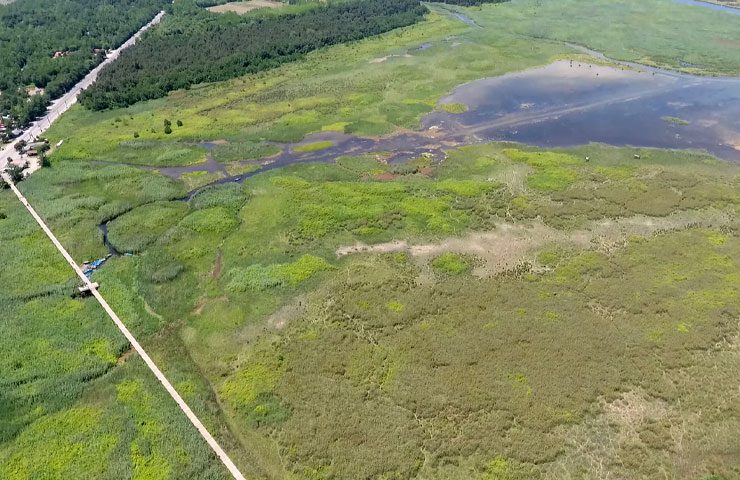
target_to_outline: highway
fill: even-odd
[[[116,60],[124,50],[133,45],[141,36],[147,30],[160,22],[166,12],[160,11],[154,18],[118,48],[110,52],[105,60],[92,70],[70,90],[61,97],[51,102],[46,115],[32,123],[24,132],[11,143],[5,146],[0,152],[0,170],[4,170],[8,164],[9,159],[17,159],[20,155],[15,151],[14,144],[22,140],[29,142],[43,134],[60,116],[76,103],[78,94],[93,83],[102,69]],[[34,162],[26,172],[31,173],[39,168],[38,162]]]

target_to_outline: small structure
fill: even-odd
[[[88,261],[84,262],[81,267],[86,277],[91,278],[92,273],[103,265],[103,264],[113,255],[109,254],[104,257],[96,260]]]
[[[92,294],[92,289],[98,289],[100,285],[96,282],[90,284],[82,286],[77,288],[77,295],[80,296],[88,296]]]

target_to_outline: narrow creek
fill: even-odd
[[[438,105],[457,104],[462,107],[463,113],[451,113],[439,107],[421,118],[419,130],[372,138],[336,132],[324,132],[313,134],[294,144],[276,144],[282,151],[271,157],[254,161],[237,162],[241,165],[254,165],[256,169],[248,173],[230,175],[224,165],[214,160],[209,151],[206,162],[182,167],[137,167],[157,171],[175,179],[192,172],[219,172],[223,177],[207,185],[193,190],[179,200],[188,201],[202,189],[212,185],[243,181],[266,171],[300,163],[332,162],[343,156],[356,156],[383,152],[389,163],[398,163],[424,155],[439,161],[444,158],[446,150],[460,146],[495,141],[509,141],[544,147],[569,147],[593,142],[624,146],[705,150],[724,160],[740,162],[740,77],[701,77],[624,62],[616,62],[582,46],[569,45],[573,50],[621,65],[616,67],[560,60],[545,66],[474,81],[459,86],[439,101]],[[107,238],[108,221],[99,226],[104,244],[111,255],[121,255]],[[297,147],[313,143],[331,141],[330,148],[307,152]],[[418,49],[444,48],[434,44],[424,43]]]

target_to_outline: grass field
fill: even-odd
[[[548,151],[512,144],[475,145],[448,151],[441,164],[422,157],[403,165],[386,165],[381,154],[276,169],[237,183],[206,187],[185,202],[186,191],[215,177],[193,173],[178,180],[132,166],[97,162],[184,166],[204,159],[207,151],[195,142],[220,140],[210,152],[232,172],[255,169],[237,162],[276,154],[273,142],[297,142],[310,132],[333,131],[375,135],[417,126],[421,114],[437,109],[437,99],[462,82],[541,64],[570,54],[562,40],[586,45],[618,58],[672,66],[701,57],[704,73],[738,73],[740,58],[716,40],[738,38],[726,17],[661,1],[515,2],[462,10],[484,29],[467,26],[436,5],[426,22],[375,38],[310,54],[307,59],[257,76],[196,88],[122,110],[94,114],[75,107],[48,132],[52,142],[65,139],[47,167],[19,185],[78,262],[106,255],[98,224],[107,221],[111,244],[134,255],[111,258],[94,276],[105,296],[248,477],[275,479],[591,479],[660,478],[729,480],[740,477],[737,397],[740,278],[740,168],[700,153],[589,145]],[[0,478],[223,478],[225,473],[94,302],[70,298],[73,276],[8,190],[0,192],[1,331],[0,388]],[[160,131],[164,119],[182,120],[169,136]],[[333,146],[305,143],[306,152]]]
[[[0,298],[3,314],[0,323],[0,369],[3,373],[0,385],[0,478],[11,480],[35,478],[227,478],[199,436],[137,357],[131,355],[128,344],[94,300],[70,298],[74,288],[73,273],[9,191],[2,191],[0,197],[2,256],[3,268],[0,273],[4,288]],[[130,326],[143,334],[155,335],[164,324],[146,312],[144,301],[130,289],[131,271],[115,267],[100,274],[106,285],[106,296],[117,303]],[[212,414],[214,406],[205,394],[208,387],[187,362],[180,358],[168,368],[168,375],[209,424],[218,426],[219,419]],[[86,209],[78,203],[75,208]]]
[[[417,127],[420,116],[433,110],[438,99],[463,82],[547,63],[554,58],[583,58],[562,42],[571,42],[597,49],[614,58],[709,74],[738,74],[740,70],[740,50],[726,45],[740,40],[733,16],[705,9],[686,7],[667,0],[623,1],[598,0],[587,5],[573,0],[555,3],[521,0],[465,10],[482,28],[471,27],[451,16],[447,9],[434,7],[426,22],[376,37],[312,53],[304,60],[257,75],[172,93],[168,98],[143,103],[124,109],[93,113],[74,106],[47,134],[53,141],[66,140],[54,157],[61,160],[97,158],[101,160],[124,161],[131,145],[151,145],[151,150],[137,148],[135,164],[180,165],[197,161],[196,151],[186,154],[187,144],[176,158],[162,157],[155,146],[158,142],[186,142],[225,139],[236,142],[296,142],[309,133],[337,129],[362,135],[380,135],[397,129]],[[166,136],[161,128],[165,119],[180,120],[184,124]],[[433,46],[422,50],[416,49],[427,42]]]
[[[648,150],[638,151],[598,146],[552,152],[495,143],[456,150],[437,168],[420,158],[424,173],[387,173],[398,170],[371,157],[340,159],[337,163],[294,166],[253,177],[244,183],[206,188],[188,203],[167,201],[179,194],[179,183],[137,170],[142,185],[159,185],[149,199],[125,209],[109,224],[110,240],[118,249],[138,252],[132,257],[114,258],[95,275],[112,304],[201,408],[220,402],[209,415],[242,468],[252,476],[272,478],[479,478],[555,478],[587,471],[586,478],[605,478],[595,472],[604,461],[613,478],[656,475],[668,471],[673,478],[734,477],[739,416],[732,410],[733,386],[722,380],[737,373],[740,362],[732,348],[738,331],[737,248],[740,170],[701,154]],[[65,336],[69,361],[32,365],[58,378],[57,369],[103,371],[101,379],[74,384],[78,393],[51,407],[37,396],[22,410],[4,412],[16,425],[0,448],[6,459],[20,458],[39,441],[33,425],[57,421],[54,412],[88,408],[87,397],[116,412],[148,374],[117,360],[127,348],[90,304],[87,310],[70,310],[71,318],[100,318],[80,332],[81,340]],[[24,182],[21,186],[78,259],[102,255],[95,223],[126,202],[129,189],[113,188],[125,167],[108,167],[84,179],[78,162],[61,162]],[[64,295],[70,274],[59,264],[55,278],[44,264],[7,255],[34,240],[40,252],[49,247],[27,218],[10,210],[11,198],[3,192],[3,211],[18,246],[4,251],[3,261],[30,278],[7,293],[27,298],[30,290],[54,292],[44,302],[76,303]],[[127,468],[136,464],[138,439],[122,452],[115,425],[105,423],[87,432],[92,442],[84,457],[111,454],[99,468]],[[49,304],[32,308],[50,314],[46,330],[32,336],[56,338],[62,316]],[[110,377],[119,379],[104,402],[96,389]],[[54,213],[60,198],[76,199],[65,216]],[[358,243],[369,248],[338,258],[335,251]],[[147,450],[151,463],[171,456],[165,451]],[[27,318],[29,310],[19,310],[9,328]],[[11,358],[28,359],[32,353],[18,350]],[[170,459],[172,479],[182,465]],[[384,248],[391,241],[404,241],[402,248]],[[97,239],[89,242],[73,242],[75,236]],[[163,399],[155,405],[167,411],[170,404]],[[64,468],[89,468],[69,461]],[[161,442],[171,434],[158,430]]]

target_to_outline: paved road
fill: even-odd
[[[8,163],[9,159],[17,159],[19,155],[14,148],[14,144],[21,140],[28,142],[41,135],[67,110],[77,101],[77,95],[84,89],[88,87],[96,80],[99,73],[103,68],[116,60],[124,50],[134,44],[146,30],[160,22],[165,13],[161,11],[148,23],[118,48],[109,53],[108,58],[88,73],[83,79],[64,95],[52,102],[45,116],[32,123],[28,129],[12,143],[4,147],[0,152],[0,170],[4,170]],[[38,168],[37,162],[32,162],[35,164],[29,169],[29,174]]]

